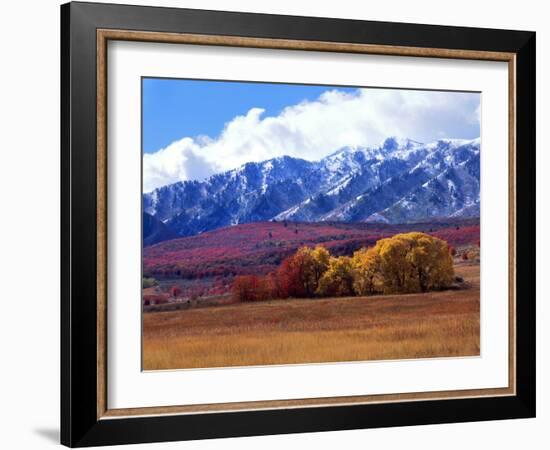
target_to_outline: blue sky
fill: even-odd
[[[216,81],[143,78],[143,152],[152,153],[183,137],[193,137],[201,135],[207,135],[213,138],[217,137],[222,130],[224,125],[238,115],[245,115],[251,108],[258,107],[265,109],[264,116],[276,116],[287,106],[296,104],[306,100],[313,100],[332,87],[322,86]],[[353,92],[355,88],[337,88],[342,91]]]
[[[409,138],[421,143],[428,143],[447,138],[473,139],[480,137],[481,93],[429,91],[383,88],[353,88],[265,83],[143,78],[143,191],[148,192],[157,187],[183,180],[202,180],[214,174],[235,168],[247,162],[265,160],[284,155],[315,161],[346,146],[367,147],[377,146],[388,137]]]

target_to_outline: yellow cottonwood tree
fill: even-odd
[[[357,295],[371,295],[381,290],[382,283],[382,279],[380,275],[380,257],[377,250],[373,247],[369,248],[363,248],[355,252],[352,258],[353,273],[354,279],[353,287],[354,291]]]
[[[318,246],[313,249],[309,247],[305,246],[299,249],[296,254],[296,258],[301,261],[302,267],[302,282],[307,296],[313,296],[316,292],[321,278],[328,268],[330,259],[330,254],[327,249],[322,246]]]
[[[337,258],[331,257],[328,268],[321,278],[318,285],[317,294],[323,296],[349,296],[354,294],[354,272],[351,257],[342,256]]]
[[[384,293],[397,293],[420,292],[447,287],[451,284],[454,274],[452,257],[449,250],[448,244],[444,241],[429,235],[418,232],[410,232],[396,235],[390,238],[379,240],[374,248],[380,259],[380,271],[382,279]]]

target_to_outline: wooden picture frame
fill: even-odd
[[[85,3],[76,2],[61,6],[61,140],[62,144],[61,175],[62,228],[61,233],[61,356],[61,442],[69,447],[241,436],[532,417],[535,413],[535,34],[530,32],[224,12]],[[116,40],[332,52],[505,61],[509,68],[509,276],[509,386],[505,388],[437,392],[212,404],[198,406],[180,405],[127,409],[110,409],[107,404],[106,322],[107,226],[106,218],[107,124],[106,109],[107,87],[107,43]]]

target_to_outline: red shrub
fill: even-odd
[[[180,297],[182,293],[182,289],[180,287],[176,286],[172,286],[170,290],[170,295],[175,298]]]
[[[267,284],[265,277],[260,277],[253,275],[247,275],[245,276],[240,276],[236,277],[233,283],[232,290],[233,300],[240,302],[250,302],[267,300],[269,298],[269,294]]]
[[[146,305],[155,305],[168,303],[168,294],[144,294],[143,297],[143,304]]]

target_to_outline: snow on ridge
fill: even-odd
[[[185,181],[159,188],[143,196],[144,211],[155,215],[181,235],[190,235],[235,223],[275,219],[315,221],[331,220],[342,221],[380,221],[387,222],[414,220],[436,214],[475,214],[475,202],[479,195],[479,172],[464,169],[449,175],[450,168],[461,169],[479,153],[480,139],[442,139],[425,145],[409,139],[388,138],[380,146],[368,147],[353,146],[345,147],[318,161],[308,161],[288,156],[283,156],[260,162],[250,162],[230,171],[214,175],[203,181]],[[436,179],[441,183],[432,183]],[[410,197],[414,193],[419,197]]]

